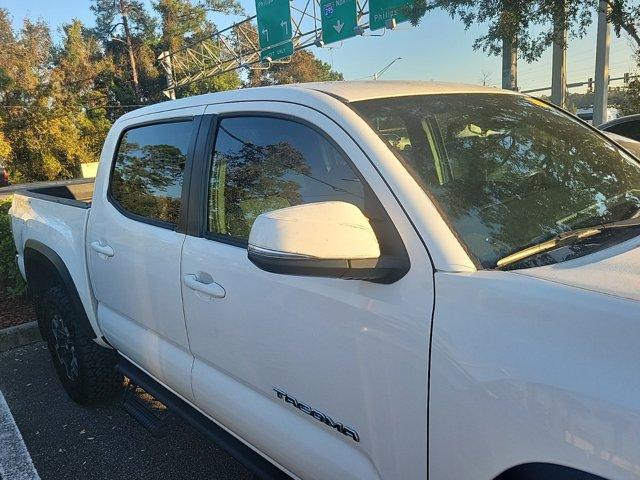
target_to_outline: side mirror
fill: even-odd
[[[336,201],[305,204],[281,209],[259,215],[253,224],[248,240],[248,259],[263,270],[273,273],[334,278],[371,280],[382,280],[393,276],[403,266],[394,258],[381,257],[379,243],[369,221],[357,207],[349,203]]]

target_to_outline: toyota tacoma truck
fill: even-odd
[[[535,98],[491,88],[446,84],[377,81],[325,83],[246,89],[169,101],[130,112],[115,122],[105,141],[95,183],[28,189],[15,195],[11,212],[18,264],[35,299],[39,325],[62,383],[72,399],[86,405],[116,396],[125,376],[210,436],[262,478],[346,479],[640,479],[640,163],[623,147],[566,112]]]

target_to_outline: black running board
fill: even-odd
[[[132,381],[125,388],[121,404],[122,408],[128,413],[139,423],[156,438],[160,438],[165,436],[167,432],[166,424],[153,409],[142,400],[136,393],[136,386]]]
[[[173,413],[186,421],[233,457],[240,463],[255,474],[259,478],[265,480],[291,480],[291,477],[229,433],[167,389],[129,361],[121,357],[118,366],[118,370],[135,384],[150,394],[163,404]]]

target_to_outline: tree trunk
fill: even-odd
[[[610,9],[609,5],[605,0],[601,0],[599,4],[596,52],[595,75],[595,85],[593,115],[593,125],[598,126],[607,121],[609,77],[610,31],[611,30],[609,20]]]
[[[553,51],[551,101],[561,108],[566,108],[567,86],[566,63],[567,39],[566,16],[566,0],[555,0],[554,11],[554,28]]]
[[[502,58],[502,88],[505,89],[517,91],[518,90],[517,81],[517,39],[513,38],[503,37]]]
[[[140,87],[139,82],[137,64],[133,48],[128,19],[127,5],[125,0],[120,0],[119,6],[125,37],[125,42],[129,58],[131,68],[133,88],[138,101],[141,101]]]

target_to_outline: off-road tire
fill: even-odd
[[[58,285],[48,289],[38,301],[38,322],[42,333],[47,343],[50,354],[59,378],[68,395],[76,402],[82,405],[90,405],[111,401],[122,391],[123,378],[117,371],[117,353],[113,350],[99,346],[84,332],[78,321],[79,316],[66,290]],[[61,329],[64,333],[66,347],[60,348]],[[67,357],[75,357],[75,362],[69,362]],[[63,352],[72,352],[68,356]]]

